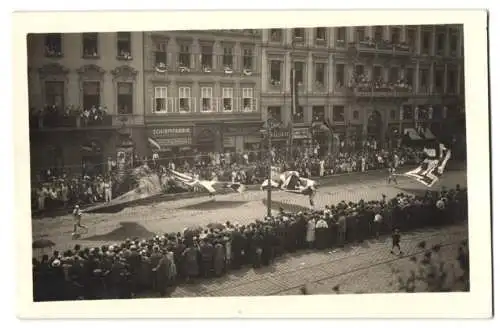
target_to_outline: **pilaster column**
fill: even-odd
[[[436,53],[436,27],[434,26],[432,27],[431,38],[431,42],[430,53],[431,55],[435,55]]]
[[[354,42],[355,38],[355,27],[347,27],[347,36],[346,45],[351,42]]]
[[[413,89],[417,95],[420,91],[420,64],[418,60],[415,67],[414,78],[413,76],[414,82]]]
[[[329,56],[328,58],[327,71],[327,89],[329,93],[330,93],[334,92],[335,80],[334,65],[332,56]]]
[[[444,70],[443,83],[443,93],[446,94],[448,90],[448,64],[445,64]]]
[[[422,42],[422,30],[421,26],[417,26],[416,33],[416,52],[417,54],[421,54]]]
[[[288,51],[285,56],[284,69],[284,73],[283,75],[284,79],[286,80],[281,82],[284,83],[286,93],[290,93],[291,89],[290,82],[290,75],[293,63],[292,62],[291,55],[289,51]]]
[[[434,89],[435,71],[435,65],[433,61],[430,66],[429,79],[429,90],[431,94],[433,93],[435,88]]]
[[[262,57],[260,61],[261,61],[261,91],[262,93],[266,93],[268,89],[269,81],[270,77],[268,71],[268,66],[267,53],[266,49],[262,49],[261,54]],[[258,56],[257,59],[258,61]]]
[[[307,75],[307,89],[308,93],[312,93],[313,89],[314,81],[314,64],[312,54],[313,53],[309,52],[307,60],[307,69],[306,67]]]

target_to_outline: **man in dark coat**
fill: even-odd
[[[205,235],[204,237],[201,241],[199,247],[201,255],[201,267],[203,275],[205,278],[209,277],[212,270],[214,258],[214,248],[211,242],[210,243],[208,239]]]

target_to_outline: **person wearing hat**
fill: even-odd
[[[226,265],[226,251],[224,246],[223,245],[224,242],[221,236],[219,238],[215,240],[214,251],[213,261],[213,265],[214,273],[216,277],[220,277],[223,273]]]
[[[209,277],[212,270],[214,259],[214,255],[215,251],[213,246],[211,242],[208,240],[208,236],[207,235],[203,235],[199,237],[201,240],[199,245],[199,249],[201,256],[201,269],[203,276],[203,277],[207,278]]]
[[[187,282],[189,282],[199,276],[199,264],[198,260],[199,252],[196,246],[194,245],[190,245],[184,250],[183,254],[185,266],[185,271]]]

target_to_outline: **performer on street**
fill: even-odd
[[[88,229],[85,225],[84,226],[81,222],[82,213],[83,213],[80,208],[79,205],[75,205],[73,212],[74,221],[73,228],[73,232],[72,234],[73,238],[78,238],[79,234],[77,231],[78,226],[79,227],[82,228],[86,230],[87,233]]]
[[[395,254],[394,250],[396,247],[400,255],[404,254],[403,253],[400,246],[401,236],[400,232],[398,228],[396,228],[393,230],[392,237],[392,243],[391,254]]]
[[[387,180],[389,185],[390,184],[392,180],[397,186],[396,171],[394,166],[391,162],[389,169],[388,168],[389,173],[388,180]]]

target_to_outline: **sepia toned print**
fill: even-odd
[[[169,297],[193,297],[470,291],[469,265],[463,25],[362,26],[223,30],[31,34],[27,36],[33,255],[33,301],[53,301]]]

